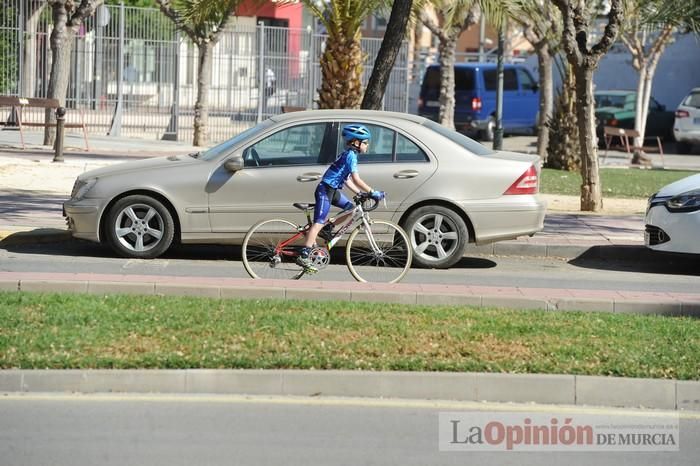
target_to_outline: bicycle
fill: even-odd
[[[345,252],[346,264],[352,276],[359,282],[394,283],[402,279],[410,268],[412,257],[412,251],[408,236],[401,227],[391,222],[371,219],[368,213],[378,207],[379,202],[370,198],[366,192],[353,197],[355,205],[354,209],[342,212],[335,218],[329,220],[317,238],[325,242],[324,246],[314,245],[309,256],[315,268],[320,272],[330,264],[330,251],[342,238],[349,231]],[[307,271],[295,263],[304,243],[306,231],[312,226],[311,214],[315,204],[295,203],[294,206],[306,213],[307,225],[297,225],[284,219],[274,219],[264,220],[251,227],[244,239],[242,247],[242,255],[244,268],[252,278],[267,278],[300,279]],[[340,225],[335,224],[336,219]]]

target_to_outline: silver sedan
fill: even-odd
[[[538,156],[491,150],[459,133],[447,129],[432,121],[409,114],[354,110],[317,110],[285,114],[273,117],[221,144],[200,153],[128,162],[82,173],[76,181],[70,200],[64,204],[65,215],[75,237],[109,244],[119,255],[135,258],[153,258],[162,254],[174,243],[240,243],[247,230],[260,219],[279,217],[304,224],[303,215],[291,204],[312,201],[314,190],[326,168],[343,148],[340,132],[345,123],[362,123],[372,131],[372,138],[368,152],[359,157],[359,172],[369,185],[387,192],[387,202],[373,213],[373,217],[398,222],[409,234],[415,254],[414,263],[424,267],[445,268],[454,265],[463,255],[469,243],[481,244],[535,234],[542,229],[546,205],[538,195],[540,170]]]

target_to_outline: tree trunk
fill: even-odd
[[[582,178],[581,193],[581,210],[597,212],[603,208],[602,191],[600,182],[597,144],[594,140],[595,134],[595,124],[593,90],[593,74],[594,68],[583,66],[574,66],[577,92],[576,111],[579,124],[579,137],[581,153],[581,174]]]
[[[541,159],[547,158],[547,148],[549,144],[549,140],[550,132],[548,123],[552,117],[553,111],[553,98],[554,94],[553,81],[553,65],[548,44],[544,43],[537,51],[539,73],[540,91],[538,125],[538,130],[537,151]]]
[[[66,96],[70,73],[70,61],[74,32],[72,28],[68,26],[68,11],[66,10],[64,2],[52,2],[53,29],[50,36],[50,44],[52,56],[52,63],[48,87],[47,96],[49,98],[57,99],[62,106],[66,105]],[[44,145],[52,145],[55,138],[55,129],[46,126],[44,136]],[[55,122],[55,117],[53,109],[46,109],[45,122],[50,123]]]
[[[36,67],[37,63],[36,59],[37,45],[37,30],[40,16],[46,4],[42,3],[37,5],[32,2],[28,2],[27,5],[28,12],[24,27],[25,34],[24,38],[23,63],[23,78],[24,82],[21,83],[21,96],[26,97],[34,97],[37,76]]]
[[[575,95],[576,91],[575,78],[571,65],[566,64],[561,90],[556,100],[556,108],[552,116],[547,122],[548,129],[550,134],[545,165],[548,168],[570,171],[580,171],[581,162],[579,136],[575,107]]]
[[[376,58],[372,73],[367,86],[361,106],[361,108],[377,110],[381,109],[382,100],[396,59],[404,39],[413,1],[414,0],[395,0],[380,49]]]
[[[440,91],[439,102],[440,104],[438,122],[449,129],[455,129],[454,120],[455,96],[454,97],[455,79],[454,71],[455,57],[456,36],[450,35],[445,41],[441,40],[438,47],[440,59]]]
[[[208,96],[211,77],[211,65],[213,44],[209,41],[198,44],[198,67],[197,96],[194,109],[194,129],[193,146],[203,146],[207,144],[208,104]]]
[[[360,45],[360,36],[359,31],[351,37],[347,37],[343,30],[333,32],[330,30],[321,62],[322,82],[319,92],[319,109],[340,109],[347,108],[354,109],[359,107],[362,99],[362,89],[361,78],[363,70],[363,57]]]

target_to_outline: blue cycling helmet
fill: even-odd
[[[363,141],[371,139],[371,134],[369,130],[363,125],[357,124],[351,124],[344,127],[342,133],[343,138],[347,142],[354,140],[358,140]]]

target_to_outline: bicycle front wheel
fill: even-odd
[[[252,278],[269,279],[299,279],[304,273],[302,268],[295,263],[305,239],[305,235],[298,231],[297,226],[288,221],[279,219],[273,219],[260,222],[255,225],[247,232],[242,245],[242,257],[244,268]]]
[[[412,256],[409,238],[402,228],[391,222],[376,220],[372,220],[370,229],[360,226],[351,233],[346,246],[346,259],[348,268],[355,279],[361,282],[380,283],[395,283],[402,279],[410,268]]]

